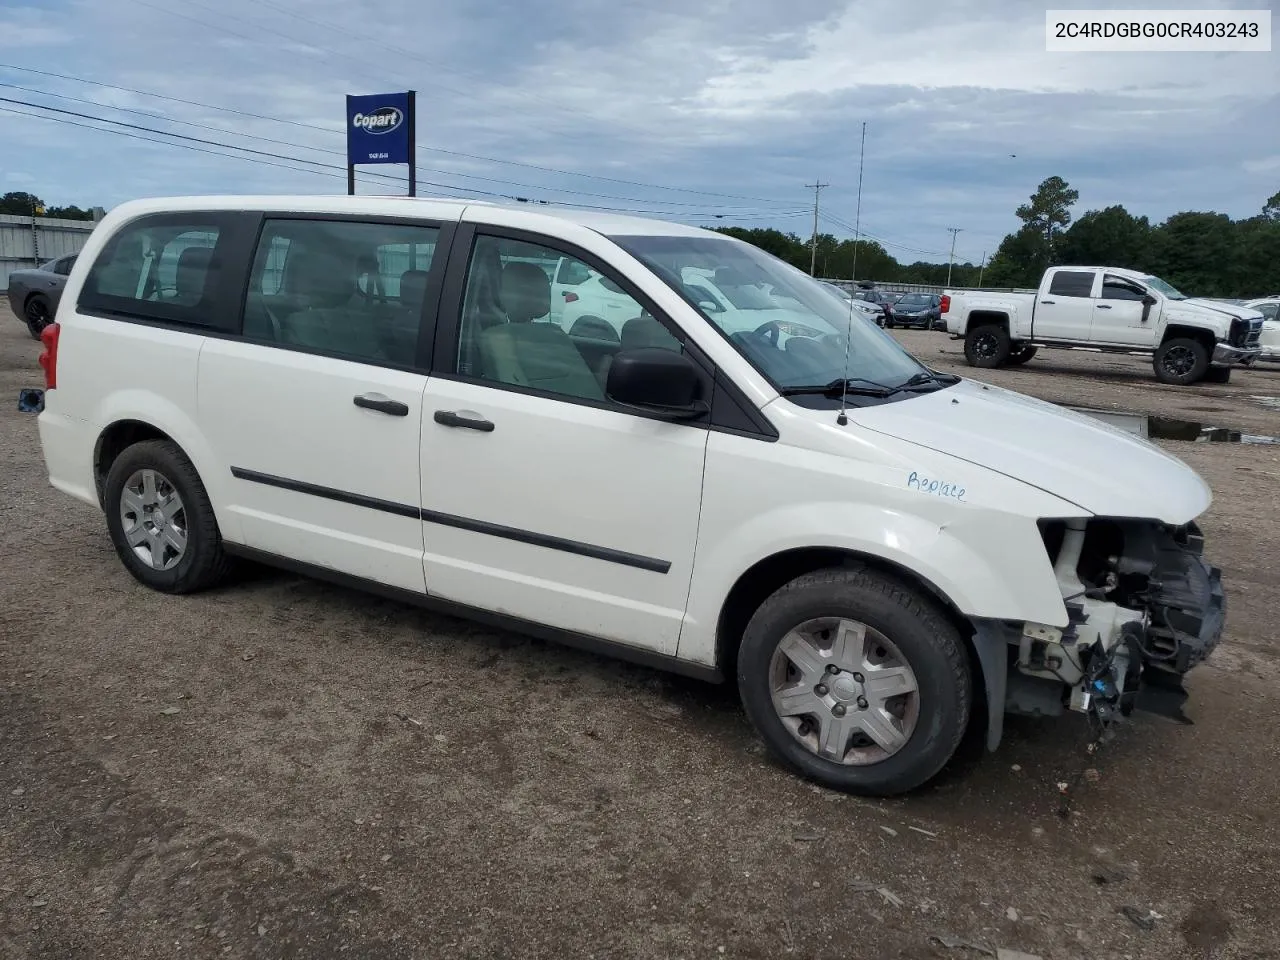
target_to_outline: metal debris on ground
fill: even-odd
[[[869,892],[875,892],[887,903],[896,907],[903,907],[903,900],[886,887],[869,881],[856,881],[851,885],[854,892],[864,893]]]
[[[179,713],[180,709],[177,707],[172,706],[164,708],[160,712],[161,714],[166,715],[173,715]]]
[[[878,828],[888,835],[892,837],[898,836],[898,832],[892,828],[887,826],[882,825]]]
[[[993,957],[997,955],[996,950],[983,944],[946,934],[935,934],[930,935],[928,939],[936,942],[946,949],[968,949]]]
[[[1119,908],[1119,912],[1132,922],[1136,926],[1145,931],[1154,930],[1157,920],[1164,919],[1162,915],[1153,910],[1147,910],[1131,905],[1125,905]]]
[[[915,832],[922,834],[931,838],[936,838],[938,834],[925,829],[913,826],[909,826],[908,829]]]

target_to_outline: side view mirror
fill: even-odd
[[[1150,294],[1145,294],[1142,298],[1141,302],[1147,306],[1154,306],[1158,302],[1156,297]]]
[[[617,352],[612,361],[606,383],[606,395],[615,402],[674,420],[694,420],[709,411],[709,405],[700,396],[703,381],[700,371],[690,359],[682,354],[664,348],[644,347]]]
[[[714,301],[708,300],[701,300],[697,302],[699,307],[707,313],[715,313],[722,312],[722,309],[720,305]]]

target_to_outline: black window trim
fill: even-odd
[[[447,261],[451,252],[457,220],[449,219],[305,211],[259,210],[254,213],[258,220],[248,266],[241,287],[235,338],[250,344],[363,364],[370,366],[427,375],[432,365],[432,349],[436,339],[436,330]],[[244,336],[242,330],[252,274],[267,223],[276,220],[366,223],[438,229],[419,321],[418,339],[413,363],[407,364],[253,337]]]
[[[1117,275],[1104,273],[1099,291],[1099,300],[1111,299],[1123,302],[1141,302],[1141,298],[1149,292],[1142,285],[1132,279]],[[1133,298],[1127,297],[1123,298],[1107,297],[1105,293],[1108,284],[1117,287],[1126,288],[1137,296]]]
[[[235,303],[236,291],[246,285],[253,246],[253,214],[244,211],[206,208],[142,213],[124,222],[115,229],[89,267],[74,308],[78,314],[209,336],[227,337],[238,335],[241,312]],[[197,228],[205,224],[218,228],[218,239],[213,247],[221,258],[220,281],[211,293],[208,289],[200,303],[176,313],[172,306],[120,297],[101,298],[86,290],[89,279],[126,232],[151,224],[162,225],[166,223]],[[226,318],[226,322],[219,324],[202,318],[196,314]],[[227,326],[227,322],[234,322],[234,328]],[[139,309],[139,305],[148,305],[147,309]]]
[[[598,256],[564,238],[523,229],[463,220],[453,236],[437,317],[448,316],[447,322],[437,323],[430,376],[526,395],[546,398],[632,416],[666,422],[662,416],[623,407],[611,401],[573,397],[551,391],[508,384],[457,372],[456,368],[468,271],[476,238],[481,235],[527,243],[548,249],[562,256],[575,258],[613,280],[668,330],[683,346],[685,353],[704,374],[704,390],[712,408],[709,416],[681,423],[686,426],[774,442],[780,437],[772,423],[732,382],[673,319],[621,271]],[[716,408],[730,403],[752,424],[749,430],[732,424],[727,411]]]

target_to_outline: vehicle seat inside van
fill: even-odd
[[[385,359],[385,352],[373,327],[372,308],[362,294],[357,298],[356,262],[335,251],[323,249],[309,251],[299,250],[289,256],[290,287],[298,296],[300,307],[280,320],[285,342],[364,358]]]
[[[482,375],[495,380],[588,399],[604,400],[604,393],[592,370],[559,324],[533,322],[550,314],[551,284],[545,272],[534,263],[512,262],[505,265],[501,277],[501,300],[509,322],[489,327],[478,334]]]
[[[213,248],[192,246],[183,250],[179,256],[176,267],[173,303],[185,306],[194,306],[200,302],[203,296],[207,277],[213,268]]]

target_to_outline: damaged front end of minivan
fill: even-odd
[[[1001,738],[1003,713],[1051,717],[1071,710],[1089,715],[1101,740],[1110,735],[1113,724],[1137,708],[1187,722],[1180,709],[1187,695],[1182,683],[1186,674],[1209,656],[1222,637],[1227,606],[1219,569],[1202,558],[1203,536],[1194,522],[1176,526],[1148,520],[1101,518],[1040,521],[1040,529],[1070,621],[1065,627],[1033,623],[979,622],[977,639],[991,705],[1003,703],[1003,711],[992,709],[987,746],[993,750]]]

